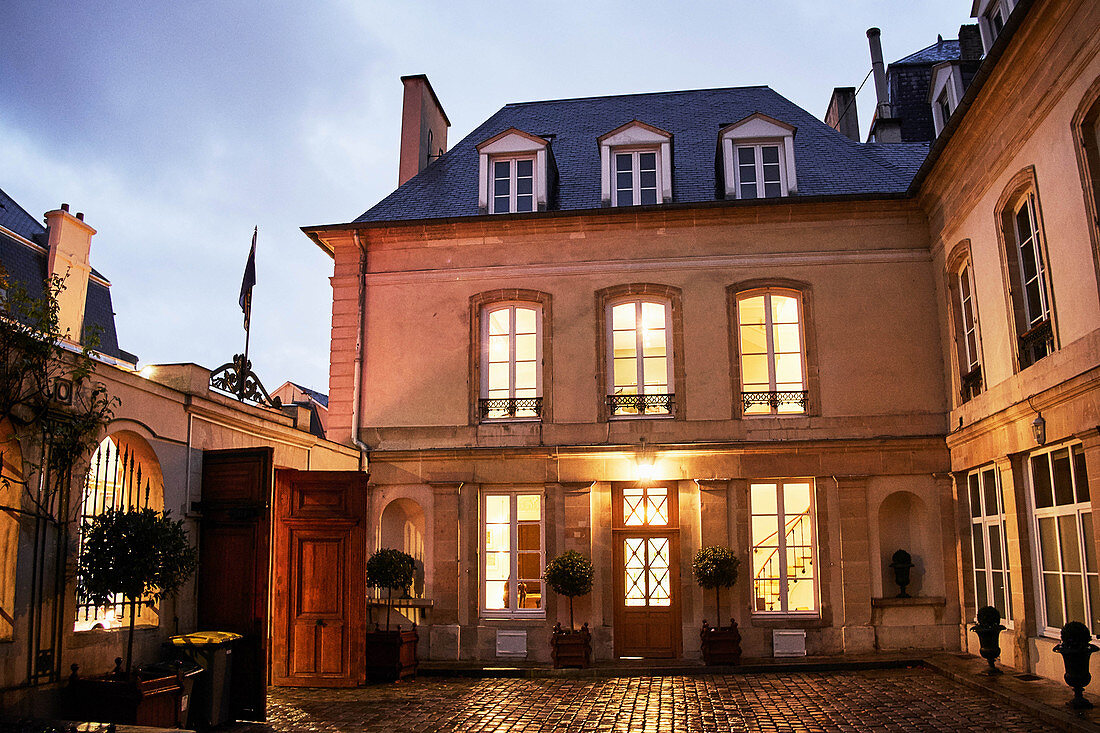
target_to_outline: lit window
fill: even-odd
[[[801,414],[806,412],[805,365],[800,294],[796,291],[777,289],[767,289],[747,292],[738,296],[737,305],[743,410],[745,415]]]
[[[1053,334],[1046,272],[1044,262],[1044,250],[1037,219],[1035,193],[1031,191],[1021,198],[1012,210],[1011,234],[1013,238],[1019,290],[1017,308],[1022,311],[1022,323],[1018,323],[1019,335],[1019,349],[1021,368],[1030,365],[1053,352]]]
[[[996,608],[1004,619],[1011,619],[1011,588],[1006,539],[1006,523],[1004,513],[1002,491],[997,469],[992,466],[968,473],[967,482],[971,519],[976,609],[991,605]]]
[[[771,145],[737,145],[735,150],[737,163],[736,169],[737,197],[743,199],[780,197],[784,195],[783,166],[781,162],[781,150],[779,144]]]
[[[669,524],[669,502],[668,489],[664,487],[652,487],[641,486],[623,488],[623,504],[624,526],[663,526]]]
[[[512,304],[505,303],[491,305],[483,310],[481,321],[481,385],[480,414],[483,419],[538,418],[541,414],[541,343],[541,307],[535,304]]]
[[[492,160],[493,178],[492,183],[493,191],[491,213],[511,213],[532,212],[535,207],[534,158],[514,158],[502,160]]]
[[[483,495],[483,590],[482,609],[484,615],[500,617],[544,616],[542,575],[544,562],[543,551],[542,498],[540,494],[515,492],[511,493],[487,494]]]
[[[810,479],[767,482],[754,482],[750,484],[753,590],[753,611],[762,613],[815,614],[817,609],[816,575],[815,571],[814,484]]]
[[[1032,454],[1029,461],[1040,566],[1043,615],[1040,619],[1040,626],[1045,625],[1047,634],[1055,634],[1069,620],[1081,621],[1090,626],[1094,634],[1100,631],[1100,581],[1097,574],[1097,559],[1088,480],[1082,446],[1077,444],[1052,448]]]
[[[77,547],[84,547],[84,526],[95,517],[113,508],[119,510],[151,508],[160,512],[163,505],[163,485],[158,462],[150,446],[138,436],[131,434],[117,434],[105,438],[91,457],[80,506],[80,533]],[[97,606],[78,597],[74,631],[120,628],[128,624],[134,608],[118,595],[106,606]],[[148,598],[137,603],[135,624],[141,626],[156,626],[159,622],[159,608]]]
[[[658,155],[656,151],[635,150],[626,152],[615,152],[615,206],[622,206],[656,204],[660,199],[660,187],[658,177]]]
[[[674,399],[670,387],[673,372],[670,313],[671,309],[667,302],[636,299],[616,302],[609,306],[609,350],[608,368],[610,375],[611,394],[607,398],[613,416],[644,415],[670,415]]]
[[[962,403],[968,401],[982,391],[982,379],[976,311],[973,289],[973,281],[970,263],[965,262],[952,283],[955,294],[955,317]]]
[[[623,536],[624,605],[631,607],[671,607],[672,581],[670,560],[671,544],[669,536]],[[673,509],[671,502],[676,496],[667,487],[649,486],[637,486],[622,488],[622,523],[625,528],[646,530],[669,527]]]

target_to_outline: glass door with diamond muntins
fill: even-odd
[[[615,489],[614,536],[616,583],[615,645],[617,656],[658,657],[676,657],[680,651],[678,582],[679,578],[678,528],[675,489],[670,487],[626,486]]]

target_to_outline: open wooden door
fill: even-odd
[[[363,584],[366,544],[366,474],[360,472],[304,471],[281,469],[276,472],[275,495],[274,567],[272,585],[272,684],[289,686],[350,687],[364,681],[365,590]]]
[[[268,614],[267,599],[269,563],[268,544],[270,528],[269,502],[272,488],[272,448],[203,451],[198,598],[198,626],[200,630],[232,631],[245,637],[233,647],[232,714],[236,720],[265,720],[266,710]]]

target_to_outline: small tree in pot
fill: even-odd
[[[78,594],[84,599],[100,605],[108,605],[121,595],[130,610],[124,668],[120,657],[116,662],[116,670],[105,678],[79,678],[74,664],[70,687],[71,701],[85,717],[112,721],[161,725],[178,723],[146,718],[142,705],[143,699],[170,691],[161,680],[140,681],[132,666],[134,629],[138,605],[172,597],[194,572],[198,559],[196,550],[189,542],[182,520],[172,520],[167,512],[161,513],[151,509],[112,508],[90,520],[84,527],[85,538],[78,560]],[[158,704],[150,702],[148,715],[157,715]]]
[[[592,589],[594,570],[590,560],[574,550],[570,550],[550,560],[545,569],[543,578],[554,592],[569,598],[570,626],[568,633],[562,629],[560,623],[556,623],[552,637],[553,655],[555,667],[575,666],[586,667],[591,664],[591,636],[586,622],[580,631],[576,631],[574,626],[573,597],[587,595]]]
[[[698,584],[704,589],[714,588],[716,608],[716,618],[720,618],[720,589],[733,587],[737,579],[740,560],[728,548],[720,546],[708,546],[700,549],[693,558],[692,567],[693,574]],[[739,664],[741,654],[739,633],[736,622],[731,618],[729,627],[722,627],[719,621],[716,627],[711,627],[704,619],[701,635],[704,660],[706,664]]]
[[[395,631],[390,632],[390,614],[393,591],[407,591],[414,579],[416,564],[415,558],[400,550],[385,548],[377,551],[367,560],[365,571],[365,581],[367,585],[387,590],[386,629],[381,631],[375,623],[375,630],[366,634],[366,656],[367,674],[372,677],[394,679],[415,674],[418,663],[416,647],[419,638],[414,624],[407,630],[402,630],[399,625]]]

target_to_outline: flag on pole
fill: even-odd
[[[252,294],[252,289],[256,282],[255,263],[256,245],[258,226],[254,230],[250,252],[247,261],[242,282],[239,299],[239,303],[244,315],[244,327],[246,331],[249,329],[250,321]]]

